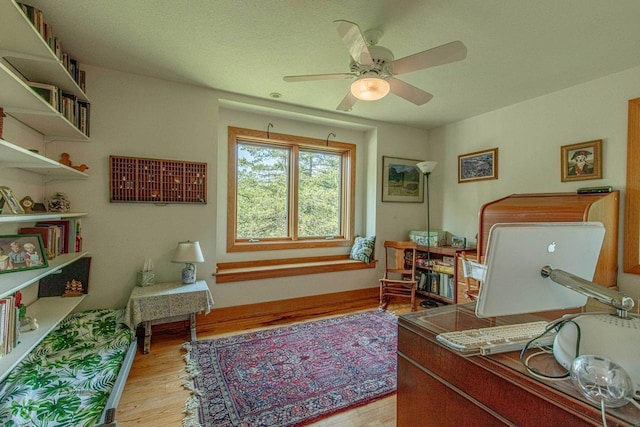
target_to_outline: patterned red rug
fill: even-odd
[[[186,407],[187,416],[184,425],[213,427],[232,426],[299,426],[356,406],[365,404],[395,392],[397,364],[397,319],[393,314],[377,310],[217,339],[197,341],[185,344],[185,357],[192,382],[193,395]]]

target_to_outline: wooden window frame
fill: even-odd
[[[228,172],[227,189],[227,252],[263,251],[270,250],[352,246],[353,242],[355,217],[355,184],[356,144],[333,141],[328,141],[312,138],[240,128],[229,126],[228,131],[228,159],[227,168]],[[237,179],[237,146],[239,142],[260,143],[290,147],[297,151],[299,149],[309,149],[341,154],[343,171],[342,178],[342,187],[343,203],[341,209],[341,236],[335,236],[331,239],[305,238],[297,238],[295,234],[285,239],[265,239],[257,242],[236,238],[237,214]],[[297,215],[291,214],[289,220],[289,230],[297,230]],[[297,192],[292,185],[290,200],[297,204]],[[291,166],[291,173],[297,176],[297,166]]]

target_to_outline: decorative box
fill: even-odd
[[[431,230],[432,231],[411,230],[409,234],[410,241],[416,242],[420,246],[439,246],[440,241],[444,238],[445,234],[444,232]]]

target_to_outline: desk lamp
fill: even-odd
[[[186,241],[184,242],[179,242],[175,253],[172,262],[177,263],[186,263],[185,267],[182,271],[182,284],[191,284],[196,282],[196,267],[194,263],[199,262],[205,262],[198,241]]]
[[[430,256],[430,211],[429,188],[429,177],[437,165],[437,161],[425,161],[417,164],[417,166],[425,176],[426,195],[427,205],[427,266],[431,267]],[[438,304],[430,298],[430,279],[429,281],[427,291],[427,299],[421,302],[420,306],[424,308],[433,308],[438,307]],[[428,272],[428,276],[431,276],[432,272]]]

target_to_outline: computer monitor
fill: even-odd
[[[575,308],[585,306],[588,297],[541,276],[541,268],[548,265],[555,269],[564,270],[589,281],[593,279],[596,266],[605,232],[604,226],[598,222],[562,222],[558,223],[497,223],[490,228],[486,257],[486,270],[476,305],[476,314],[479,318]]]

